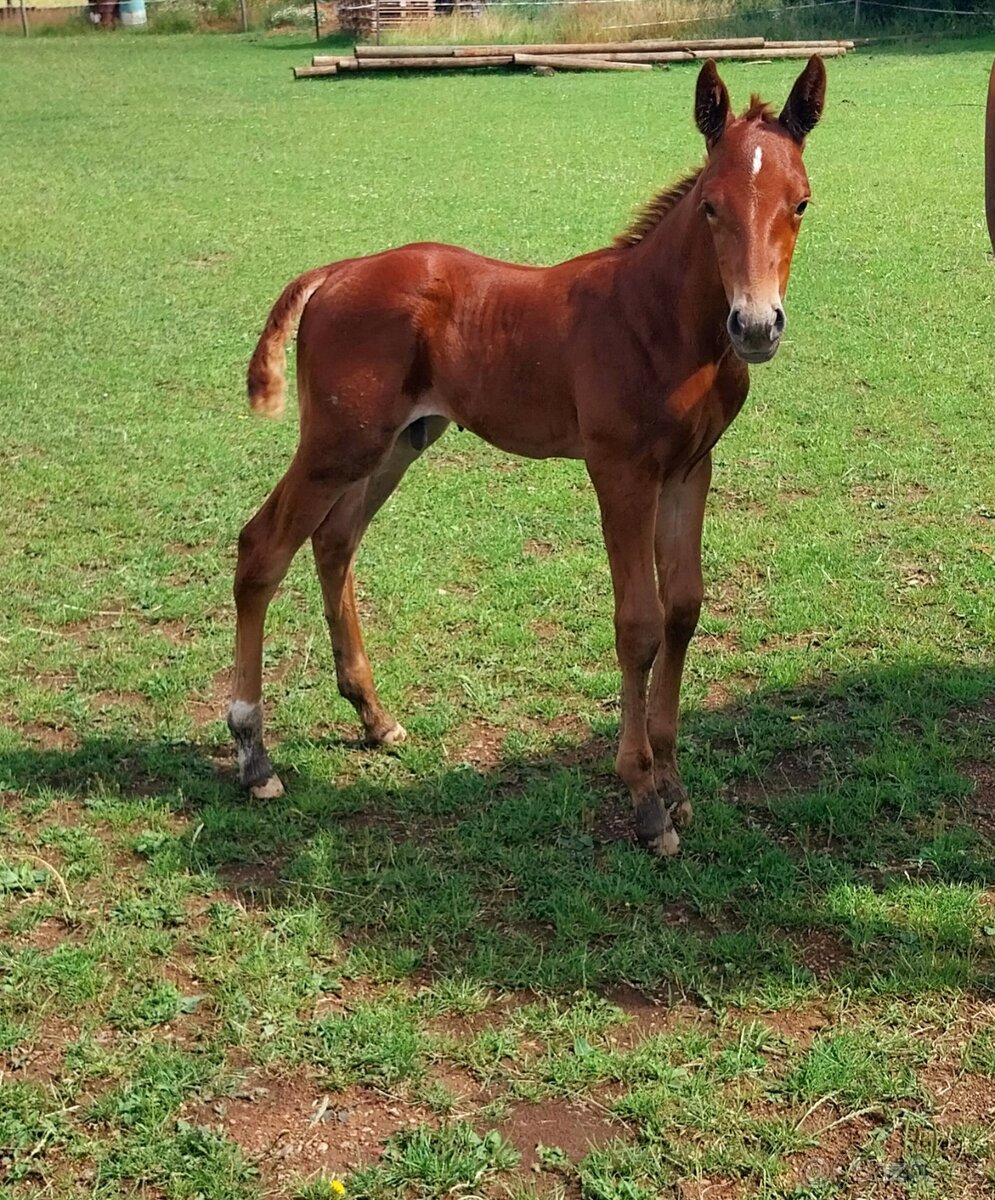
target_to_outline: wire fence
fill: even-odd
[[[328,0],[303,0],[297,5],[289,0],[287,6],[313,11],[316,37],[337,16],[344,26],[359,32],[362,26],[376,29],[405,23],[405,16],[415,20],[441,16],[476,17],[489,10],[518,10],[525,14],[541,10],[639,7],[645,9],[646,0],[361,0],[357,2]],[[859,24],[862,14],[872,9],[881,15],[902,13],[990,21],[995,20],[995,10],[902,3],[897,0],[803,0],[772,7],[699,13],[632,22],[615,22],[600,26],[606,30],[657,29],[726,23],[737,24],[762,17],[785,17],[818,9],[853,10],[853,25]],[[0,19],[20,20],[25,36],[29,34],[29,17],[92,14],[116,0],[68,5],[45,5],[7,0],[6,4],[0,3]],[[239,0],[240,26],[246,31],[250,25],[245,0]],[[176,0],[143,0],[144,6],[150,8],[162,4],[176,4]],[[370,13],[373,19],[363,20]]]

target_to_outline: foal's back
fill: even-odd
[[[571,260],[549,268],[504,263],[448,244],[420,243],[334,264],[304,310],[298,334],[299,389],[302,399],[302,421],[381,422],[395,430],[425,416],[442,416],[463,426],[507,452],[534,457],[581,457],[575,398],[577,296],[586,276],[599,271],[604,253]]]

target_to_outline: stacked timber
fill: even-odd
[[[469,70],[490,67],[515,67],[545,72],[563,70],[633,71],[708,58],[747,61],[769,61],[783,58],[838,57],[854,49],[854,41],[839,40],[770,41],[759,37],[691,40],[672,39],[647,39],[625,42],[459,46],[377,46],[357,45],[352,55],[314,56],[310,67],[293,68],[296,79],[380,70]]]

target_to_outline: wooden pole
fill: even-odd
[[[993,63],[989,81],[986,112],[984,152],[985,166],[985,204],[986,220],[993,253],[995,253],[995,63]]]
[[[515,53],[514,58],[514,65],[519,66],[550,67],[560,70],[652,70],[652,63],[630,63],[577,55],[553,55],[519,54]]]
[[[315,38],[316,42],[320,41],[320,21],[318,0],[313,0],[313,12],[315,32]]]
[[[480,67],[505,66],[514,64],[514,56],[510,55],[494,56],[460,60],[452,57],[392,58],[364,58],[356,60],[357,68],[361,71],[374,69],[393,70],[416,69],[470,69]],[[341,62],[338,69],[342,69]]]
[[[246,0],[239,0],[242,32],[248,32],[248,18],[247,13]]]
[[[608,61],[659,63],[702,61],[706,59],[752,61],[788,58],[811,57],[814,53],[824,57],[844,56],[847,52],[843,47],[813,47],[799,45],[793,48],[728,50],[717,50],[701,54],[684,50],[641,52],[612,53],[604,56]]]
[[[849,50],[854,49],[854,42],[850,40],[818,40],[806,41],[788,40],[784,41],[768,40],[763,44],[766,49],[790,49],[802,46],[820,52],[824,49],[839,47]]]
[[[23,35],[28,38],[29,32],[28,21],[25,0],[20,0],[20,12]]]
[[[295,79],[331,76],[338,74],[338,64],[329,64],[324,66],[296,67],[292,69]]]
[[[762,37],[747,38],[703,39],[696,40],[650,39],[594,43],[551,43],[547,44],[525,43],[520,44],[420,46],[383,46],[362,45],[356,47],[356,56],[360,58],[389,57],[472,57],[514,53],[563,55],[567,54],[598,55],[612,52],[686,49],[690,51],[712,49],[762,49],[766,43]]]

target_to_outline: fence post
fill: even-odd
[[[313,0],[313,9],[315,33],[316,42],[320,41],[320,21],[318,0]]]
[[[854,0],[854,24],[855,28],[859,23],[860,15],[860,0]]]
[[[248,31],[248,24],[246,0],[239,0],[240,7],[241,23],[242,31],[243,33]]]
[[[29,33],[27,13],[25,4],[25,0],[20,0],[20,11],[22,28],[24,37],[28,37]]]

